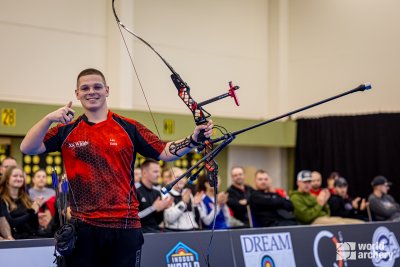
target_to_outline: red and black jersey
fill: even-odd
[[[73,217],[77,218],[95,226],[115,228],[140,228],[140,221],[138,215],[138,201],[135,193],[134,180],[134,164],[137,153],[150,158],[158,159],[166,144],[142,124],[134,120],[122,117],[109,110],[107,120],[96,124],[89,122],[86,116],[82,115],[76,120],[66,125],[61,124],[49,130],[44,139],[46,152],[61,151],[63,158],[67,176],[70,184],[70,203]]]

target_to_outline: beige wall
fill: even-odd
[[[200,101],[224,92],[230,79],[241,87],[239,92],[241,107],[235,107],[230,99],[206,107],[213,115],[248,118],[267,118],[352,88],[366,81],[371,81],[375,87],[373,91],[344,98],[339,101],[305,112],[300,115],[345,114],[399,110],[396,100],[400,97],[397,88],[397,80],[400,58],[399,16],[400,2],[395,0],[252,0],[248,1],[230,0],[211,1],[155,0],[121,0],[116,3],[121,20],[128,26],[151,43],[173,66],[191,86],[193,96]],[[142,94],[132,70],[112,14],[110,0],[58,1],[41,0],[35,1],[22,0],[18,1],[2,1],[0,12],[0,55],[1,61],[0,100],[63,104],[73,97],[74,80],[78,71],[90,65],[105,70],[111,86],[110,107],[146,109]],[[134,59],[151,106],[155,111],[185,113],[186,109],[176,96],[176,90],[169,79],[169,72],[152,52],[130,36],[126,35],[129,47],[133,50]]]
[[[2,1],[0,11],[0,57],[1,61],[0,68],[1,77],[0,82],[0,99],[44,103],[65,103],[73,97],[74,81],[77,72],[83,67],[94,65],[100,68],[105,68],[106,40],[105,23],[104,19],[106,11],[105,0],[65,1],[40,0],[36,1],[23,0],[15,1]]]
[[[235,166],[242,166],[245,170],[246,183],[250,185],[254,186],[254,177],[256,171],[260,169],[267,171],[272,180],[275,187],[288,189],[290,185],[288,185],[288,172],[287,168],[288,164],[287,150],[283,148],[249,147],[250,146],[233,146],[228,147],[228,169],[227,174],[229,186],[232,182],[230,175],[231,168]]]
[[[368,81],[372,82],[374,89],[369,92],[354,94],[333,103],[316,108],[302,114],[303,115],[369,113],[383,111],[399,111],[398,99],[400,99],[398,80],[400,68],[400,27],[400,17],[397,12],[400,8],[400,1],[394,0],[300,0],[294,0],[290,2],[289,17],[289,48],[288,55],[289,77],[289,108],[300,106],[312,101],[356,87],[361,83]]]
[[[227,99],[206,107],[209,112],[223,116],[237,117],[260,118],[266,114],[267,74],[267,50],[268,32],[266,28],[268,23],[267,0],[257,0],[242,1],[234,0],[218,0],[191,1],[173,0],[165,1],[159,0],[135,1],[135,23],[136,31],[153,44],[191,86],[193,97],[200,101],[226,92],[228,88],[228,80],[241,87],[238,93],[240,98],[241,106],[236,108],[232,100]],[[142,45],[137,43],[135,56],[145,84],[152,93],[152,101],[158,108],[167,109],[177,112],[182,112],[182,106],[176,96],[176,89],[170,82],[168,72],[162,64]],[[159,98],[154,97],[154,90]]]

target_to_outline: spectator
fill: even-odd
[[[253,191],[249,199],[249,203],[251,208],[251,212],[254,217],[257,226],[265,227],[274,226],[280,226],[297,225],[293,212],[294,208],[290,200],[286,199],[276,192],[272,186],[272,181],[267,172],[263,170],[258,170],[255,175],[255,186],[256,190]]]
[[[37,237],[39,227],[37,214],[43,202],[43,198],[39,198],[34,201],[31,200],[25,189],[25,177],[23,171],[18,167],[13,166],[8,168],[4,174],[0,183],[0,194],[2,202],[1,205],[2,212],[11,227],[13,237],[16,239],[32,238]]]
[[[40,169],[39,170],[35,172],[33,177],[32,180],[32,186],[28,191],[31,198],[31,199],[35,199],[39,197],[43,197],[44,201],[45,202],[55,195],[55,190],[46,186],[47,175],[45,171],[46,170]]]
[[[319,196],[318,195],[322,189],[321,187],[322,183],[322,178],[321,174],[317,171],[313,171],[311,174],[312,178],[311,182],[311,186],[310,193],[315,196]]]
[[[172,172],[170,168],[166,168],[162,170],[161,178],[162,182],[162,186],[164,186],[170,183],[171,181],[172,183],[173,177]]]
[[[333,172],[328,176],[327,181],[327,188],[328,188],[330,193],[333,194],[334,192],[334,181],[341,176],[340,175],[338,172]]]
[[[5,239],[9,240],[13,240],[14,239],[12,236],[10,226],[7,220],[4,215],[1,211],[1,206],[0,208],[0,240]],[[17,166],[17,162],[14,158],[9,156],[4,159],[3,160],[0,164],[0,180],[8,167]],[[1,200],[0,198],[0,202],[2,202]]]
[[[36,200],[38,198],[43,198],[43,205],[40,207],[38,215],[39,217],[39,223],[42,229],[46,229],[54,214],[55,190],[51,188],[46,187],[47,174],[42,168],[35,172],[32,181],[33,187],[29,189],[29,195],[32,200]]]
[[[5,173],[6,169],[13,166],[17,166],[17,164],[16,160],[12,157],[8,156],[10,157],[7,157],[1,162],[0,167],[0,177]]]
[[[248,226],[249,224],[249,220],[247,212],[247,207],[249,198],[251,193],[254,189],[251,187],[245,184],[244,168],[236,166],[231,168],[231,173],[232,185],[228,188],[227,192],[229,195],[227,204],[233,213],[233,217],[240,221],[244,224]]]
[[[330,196],[330,193],[328,189],[322,189],[317,198],[310,193],[312,176],[311,175],[311,171],[305,170],[299,172],[297,176],[297,180],[298,190],[293,192],[290,196],[295,209],[294,210],[296,220],[302,224],[341,224],[360,223],[360,220],[350,219],[338,217],[330,217],[330,211],[329,206],[327,202]]]
[[[373,180],[371,184],[373,188],[373,192],[370,195],[368,199],[370,209],[373,214],[375,218],[373,219],[380,221],[389,221],[400,222],[400,206],[388,192],[391,184],[384,176],[376,176]]]
[[[200,216],[201,222],[205,229],[212,229],[214,222],[214,216],[216,212],[215,229],[226,229],[230,227],[230,214],[229,209],[227,205],[228,197],[228,193],[224,192],[218,193],[216,201],[217,205],[215,205],[215,198],[214,187],[211,187],[208,178],[205,176],[198,177],[197,192],[201,194],[202,199],[198,208]],[[220,181],[219,177],[217,184],[219,189]]]
[[[340,177],[335,180],[334,187],[335,194],[332,194],[328,202],[331,212],[331,216],[337,216],[345,218],[349,218],[358,219],[365,221],[367,221],[367,216],[365,216],[367,201],[363,198],[358,197],[353,200],[349,198],[347,193],[348,189],[348,184],[345,178]]]
[[[141,166],[142,176],[141,186],[137,190],[137,198],[139,202],[139,216],[141,221],[142,231],[144,233],[155,232],[159,232],[160,230],[159,224],[163,221],[163,211],[171,205],[174,199],[170,198],[161,199],[161,192],[153,188],[156,184],[157,186],[158,178],[160,175],[160,167],[159,163],[155,160],[151,159],[147,159]]]
[[[194,198],[189,188],[185,188],[186,180],[187,179],[183,178],[173,186],[169,193],[164,196],[167,198],[169,197],[173,199],[172,206],[164,210],[164,221],[166,230],[178,231],[182,231],[193,230],[198,229],[198,225],[196,219],[195,209],[200,202],[202,198],[202,194],[198,192]],[[175,167],[171,169],[177,178],[184,173],[181,169]]]

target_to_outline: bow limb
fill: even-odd
[[[160,133],[158,129],[153,115],[145,93],[137,72],[132,58],[129,52],[129,50],[123,35],[121,29],[122,28],[145,44],[148,47],[159,57],[172,73],[171,78],[178,91],[178,95],[189,109],[193,116],[196,125],[204,124],[207,123],[207,119],[212,115],[206,111],[191,97],[190,92],[190,87],[173,68],[148,42],[128,28],[121,22],[116,12],[114,2],[115,4],[115,0],[113,0],[112,3],[113,12],[119,29],[129,55],[132,65],[134,69],[140,85],[143,94],[145,99],[154,124],[156,128],[158,136],[160,137]],[[218,166],[214,159],[207,162],[206,167],[209,176],[210,184],[217,176]],[[213,144],[207,141],[203,134],[201,133],[198,138],[198,142],[206,142],[197,150],[202,151],[203,149],[205,154],[206,154],[213,150]]]
[[[190,92],[190,88],[188,85],[181,77],[165,59],[161,56],[159,52],[152,47],[149,43],[137,34],[124,25],[120,20],[116,12],[115,7],[115,0],[113,0],[112,3],[113,13],[117,23],[126,47],[130,56],[132,65],[134,65],[132,58],[130,54],[124,38],[121,31],[121,28],[135,37],[143,43],[148,47],[158,56],[171,72],[171,78],[175,85],[178,91],[178,95],[189,109],[191,111],[196,124],[196,125],[203,124],[207,122],[207,118],[212,116],[200,106],[198,106],[196,101],[191,97]],[[137,73],[135,68],[136,76],[138,77]]]

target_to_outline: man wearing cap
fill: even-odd
[[[341,216],[339,217],[358,219],[365,221],[368,219],[365,213],[367,204],[365,199],[358,197],[354,199],[349,198],[347,193],[348,189],[348,184],[345,178],[340,177],[335,180],[334,185],[334,195],[333,193],[328,201],[331,213],[331,216]]]
[[[360,223],[360,220],[357,220],[339,217],[336,216],[330,217],[330,209],[327,203],[331,195],[328,189],[322,189],[320,193],[315,197],[310,193],[312,176],[310,170],[304,170],[299,172],[297,176],[297,180],[298,190],[291,193],[290,198],[294,206],[294,213],[297,221],[303,224],[318,224],[322,225],[337,224],[341,224]]]
[[[380,221],[391,221],[400,222],[400,205],[396,202],[392,196],[387,193],[391,184],[384,176],[376,176],[371,183],[373,190],[372,194],[369,196],[368,200],[371,212],[372,212],[375,218],[373,219]]]
[[[314,222],[317,218],[330,215],[330,211],[327,202],[330,196],[329,190],[322,189],[318,196],[314,196],[310,193],[311,187],[312,175],[311,171],[303,170],[298,173],[297,178],[297,182],[298,190],[291,193],[290,198],[294,206],[294,213],[297,221],[298,221],[302,224],[310,224]]]

